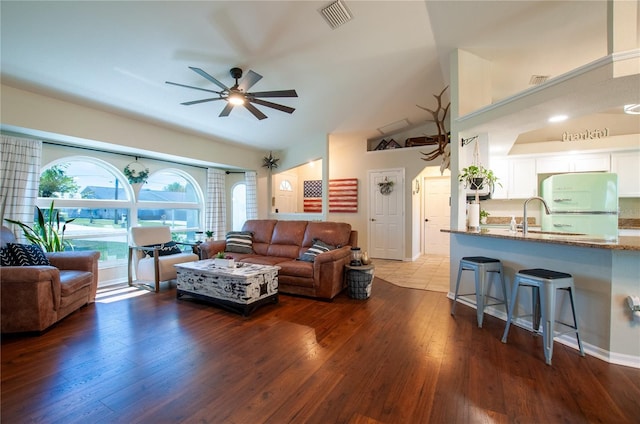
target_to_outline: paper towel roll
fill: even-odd
[[[468,205],[468,229],[471,230],[476,231],[480,229],[480,203],[472,203]]]

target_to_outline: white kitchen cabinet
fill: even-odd
[[[525,199],[537,195],[537,179],[535,158],[525,158],[523,159],[509,159],[510,181],[508,195],[509,199]]]
[[[640,197],[640,151],[634,151],[632,152],[627,152],[611,153],[611,172],[618,174],[618,197]]]
[[[565,155],[561,156],[556,155],[545,157],[540,157],[536,159],[536,172],[539,174],[550,174],[572,172],[609,172],[610,168],[610,158],[609,154],[604,153],[602,154]]]
[[[534,158],[505,159],[492,159],[490,167],[498,178],[498,182],[503,186],[496,185],[492,198],[495,199],[523,199],[537,195],[537,186],[536,163]]]
[[[496,185],[495,183],[494,191],[492,195],[492,199],[508,199],[509,168],[507,159],[493,159],[492,157],[490,164],[490,168],[498,179]]]

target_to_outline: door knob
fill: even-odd
[[[371,219],[372,222],[376,221],[376,219],[372,218]]]
[[[426,220],[425,218],[425,222],[429,222],[429,221],[428,217]]]

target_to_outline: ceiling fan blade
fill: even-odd
[[[278,91],[267,91],[259,92],[247,93],[248,96],[257,97],[298,97],[298,96],[295,90],[280,90]]]
[[[264,100],[258,99],[251,99],[249,101],[260,105],[276,109],[290,114],[294,112],[295,110],[296,109],[290,107],[278,104]]]
[[[210,92],[218,94],[221,94],[221,92],[216,91],[193,86],[176,83],[168,81],[165,81],[166,84],[168,84],[182,87],[194,89],[203,91]]]
[[[226,106],[224,108],[219,115],[219,117],[224,117],[228,116],[234,107],[234,105],[233,104],[228,102]]]
[[[192,105],[207,102],[220,100],[224,100],[223,99],[222,97],[219,97],[215,98],[211,98],[199,100],[192,101],[181,103],[183,105]]]
[[[192,67],[188,67],[206,79],[213,83],[219,87],[224,90],[228,90],[228,87],[223,84],[213,77],[201,69],[200,68]]]
[[[261,79],[262,79],[262,76],[251,70],[250,69],[239,84],[238,88],[245,92],[251,88],[254,85]]]
[[[267,117],[267,116],[250,103],[246,102],[245,102],[244,106],[258,119],[260,120],[268,118]]]

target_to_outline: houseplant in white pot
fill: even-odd
[[[475,191],[475,200],[469,204],[468,221],[469,221],[468,226],[470,230],[480,230],[480,217],[479,190],[482,190],[486,185],[490,194],[492,193],[496,184],[500,184],[493,171],[484,167],[480,164],[473,164],[461,169],[458,178],[465,188],[469,188]]]

